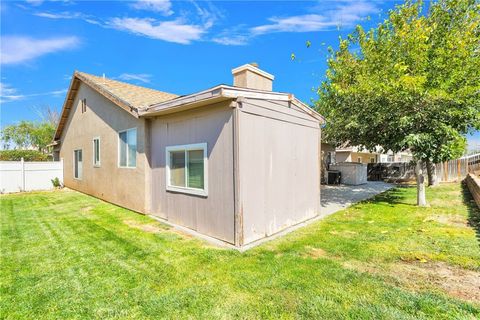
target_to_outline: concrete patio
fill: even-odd
[[[394,187],[394,185],[378,181],[370,181],[365,184],[352,186],[350,185],[321,185],[321,211],[320,216],[324,217],[341,210],[351,205],[360,201],[365,200]]]

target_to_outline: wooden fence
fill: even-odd
[[[435,165],[437,178],[441,182],[461,181],[470,173],[480,177],[480,153],[470,156],[464,157]],[[368,164],[368,180],[372,181],[381,180],[386,180],[394,182],[398,182],[415,181],[415,163],[411,162],[409,163],[374,163]]]
[[[455,160],[451,160],[447,162],[441,163],[436,164],[436,168],[437,178],[441,181],[445,182],[454,181],[459,181],[464,179],[468,173],[472,173],[478,175],[480,172],[480,154],[475,154],[468,156],[464,157]]]

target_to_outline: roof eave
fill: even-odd
[[[210,89],[157,104],[149,106],[149,107],[139,111],[139,116],[144,117],[154,116],[176,112],[185,110],[225,100],[232,100],[239,97],[281,101],[287,101],[291,102],[321,123],[325,123],[325,119],[314,110],[306,105],[291,94],[285,93],[273,92],[234,87],[224,85],[220,85]]]
[[[137,108],[128,103],[94,83],[85,77],[80,73],[78,71],[74,71],[65,100],[63,105],[60,119],[57,127],[55,133],[53,141],[58,141],[61,137],[65,123],[69,116],[72,105],[79,87],[79,82],[81,81],[103,96],[129,113],[136,118],[139,117]]]

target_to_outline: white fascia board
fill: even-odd
[[[263,99],[268,100],[273,100],[290,101],[290,95],[285,93],[280,93],[257,90],[246,89],[227,86],[225,85],[221,85],[210,89],[193,94],[176,98],[172,100],[149,106],[149,107],[139,111],[139,116],[146,116],[165,110],[171,110],[183,106],[213,99],[223,98],[228,99],[234,99],[239,97]]]
[[[242,88],[224,85],[220,85],[213,88],[189,95],[180,97],[154,105],[152,105],[145,109],[139,111],[139,116],[145,116],[187,106],[191,104],[198,104],[210,100],[222,98],[229,99],[235,99],[240,97],[256,99],[280,101],[289,101],[293,103],[303,110],[304,112],[317,119],[324,124],[325,122],[324,118],[314,110],[297,99],[292,94]]]
[[[290,99],[289,95],[284,93],[267,92],[263,91],[248,90],[244,90],[231,87],[223,87],[221,91],[222,96],[229,98],[236,98],[240,97],[260,99],[266,100],[289,101]]]

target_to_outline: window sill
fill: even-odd
[[[93,165],[94,168],[99,168],[102,166],[99,164],[97,165]]]
[[[170,191],[180,193],[189,194],[194,195],[207,197],[209,195],[208,194],[207,190],[198,189],[183,187],[167,186],[167,191]]]
[[[118,168],[123,169],[135,169],[138,167],[132,167],[122,166],[118,166]]]

